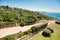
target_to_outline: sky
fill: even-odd
[[[0,0],[0,5],[8,5],[14,7],[16,7],[29,10],[36,11],[42,11],[49,12],[53,12],[60,13],[60,0]]]

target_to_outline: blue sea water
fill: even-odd
[[[44,14],[55,18],[60,19],[60,13],[46,13],[48,12],[44,13]]]

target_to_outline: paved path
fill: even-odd
[[[22,27],[18,26],[16,27],[12,27],[0,29],[0,38],[4,37],[8,35],[18,33],[20,31],[24,32],[25,31],[29,29],[33,26],[40,25],[44,23],[45,22],[41,22],[31,25],[26,26]]]

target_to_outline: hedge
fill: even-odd
[[[42,33],[42,35],[46,37],[50,37],[51,36],[51,32],[48,30],[44,30]]]
[[[54,31],[51,27],[46,28],[50,31],[51,31],[52,34]]]
[[[33,33],[37,31],[37,28],[34,26],[31,27],[32,33]]]
[[[45,28],[46,28],[48,23],[45,23],[45,24],[37,26],[32,26],[31,29],[28,30],[24,32],[24,35],[28,35],[27,34],[36,32],[40,30],[41,28],[41,30]]]
[[[24,32],[24,35],[26,35],[30,33],[28,30]]]
[[[60,24],[60,21],[56,21],[55,23]]]

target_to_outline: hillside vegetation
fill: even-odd
[[[19,8],[12,7],[6,6],[0,6],[0,24],[5,24],[6,25],[18,23],[22,26],[31,24],[37,21],[41,20],[45,20],[54,19],[50,17],[37,12],[27,10]]]

